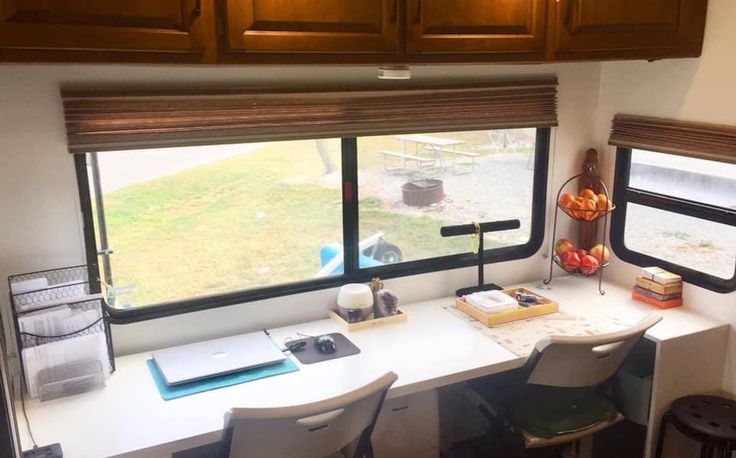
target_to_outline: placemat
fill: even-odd
[[[318,351],[314,341],[318,338],[312,337],[289,341],[290,346],[302,341],[306,341],[306,346],[301,350],[291,353],[303,364],[310,364],[344,357],[354,355],[360,353],[360,349],[355,345],[341,333],[326,334],[334,339],[336,348],[336,352],[331,354],[323,354]]]
[[[147,360],[147,364],[156,385],[160,394],[164,400],[169,400],[207,391],[230,386],[268,377],[296,371],[299,369],[295,362],[288,358],[282,362],[276,364],[224,375],[171,386],[167,385],[163,379],[153,359]]]
[[[493,327],[488,327],[461,311],[455,305],[443,306],[449,312],[465,322],[474,329],[520,357],[528,357],[538,341],[544,337],[552,335],[565,336],[585,336],[606,334],[624,329],[631,326],[618,319],[592,312],[581,315],[568,314],[563,311]]]

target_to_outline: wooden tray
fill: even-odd
[[[397,309],[397,314],[391,316],[373,319],[359,322],[349,323],[342,318],[339,314],[332,310],[328,312],[329,317],[337,322],[347,331],[352,331],[369,328],[375,326],[400,322],[403,322],[407,320],[407,314],[400,309]]]
[[[488,314],[481,311],[463,301],[462,298],[456,298],[456,306],[462,311],[489,327],[504,324],[515,321],[523,320],[557,312],[559,307],[557,303],[532,291],[522,288],[514,288],[516,289],[505,290],[502,292],[515,298],[517,291],[536,296],[542,300],[536,304],[532,304],[527,307],[519,306],[514,310],[493,314]]]

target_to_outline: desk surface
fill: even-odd
[[[453,302],[454,298],[445,298],[401,307],[409,315],[406,322],[375,327],[345,334],[362,350],[358,355],[301,367],[299,371],[169,401],[162,401],[145,364],[151,352],[121,357],[116,360],[117,370],[103,390],[41,403],[36,400],[27,401],[27,413],[38,443],[61,442],[66,456],[95,458],[147,450],[142,456],[158,456],[172,450],[195,446],[217,440],[223,423],[223,413],[233,406],[259,407],[301,404],[335,396],[358,387],[390,370],[399,375],[388,396],[397,397],[523,366],[524,360],[500,346],[442,308]],[[658,310],[630,299],[629,290],[608,284],[606,296],[598,295],[593,280],[580,278],[567,277],[554,280],[550,288],[537,291],[558,300],[563,310],[579,314],[591,309],[632,323],[654,310],[665,318],[647,333],[647,339],[661,341],[720,327],[724,324],[685,309]],[[280,345],[288,336],[297,337],[297,333],[316,335],[331,332],[343,332],[334,321],[327,319],[270,330],[272,336]],[[25,449],[30,444],[18,405],[19,428]],[[522,285],[535,289],[536,284]]]

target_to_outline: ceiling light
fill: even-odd
[[[411,71],[409,66],[382,66],[378,68],[378,79],[401,80],[407,80],[411,78]]]

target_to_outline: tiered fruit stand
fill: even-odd
[[[550,284],[553,278],[553,265],[555,264],[566,272],[574,275],[591,276],[598,275],[598,289],[601,295],[605,294],[602,285],[603,269],[609,265],[605,257],[606,245],[606,239],[609,215],[616,207],[611,202],[608,190],[601,178],[590,172],[586,171],[569,178],[560,188],[557,194],[552,239],[553,243],[550,252],[550,265],[548,278],[543,281],[544,284]],[[595,224],[602,217],[604,222],[601,235],[603,251],[598,268],[591,272],[585,272],[578,269],[572,269],[564,264],[555,251],[558,217],[560,211],[580,224]],[[601,209],[580,208],[580,205],[565,203],[559,201],[569,183],[575,183],[582,177],[587,178],[589,182],[596,183],[606,198],[605,207]]]

